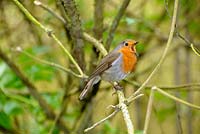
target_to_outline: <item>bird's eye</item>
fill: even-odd
[[[126,41],[124,45],[127,46],[128,46],[128,43]]]

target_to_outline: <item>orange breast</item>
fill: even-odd
[[[137,58],[135,54],[133,53],[135,52],[133,52],[128,49],[122,49],[119,51],[123,54],[123,58],[122,67],[124,72],[127,73],[132,72],[134,70],[137,60]]]

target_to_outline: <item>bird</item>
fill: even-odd
[[[107,81],[111,83],[114,82],[119,82],[119,81],[124,79],[127,75],[134,71],[137,61],[137,57],[136,46],[138,43],[139,42],[131,39],[127,39],[123,41],[119,43],[119,44],[115,49],[110,52],[101,60],[99,64],[90,76],[86,85],[81,93],[79,97],[79,100],[84,100],[92,88],[94,84],[98,83],[101,79],[105,81]]]

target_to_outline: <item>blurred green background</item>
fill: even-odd
[[[51,107],[57,115],[64,106],[66,108],[61,118],[71,134],[76,133],[83,133],[83,127],[86,128],[103,118],[113,110],[106,108],[110,105],[118,104],[116,95],[112,95],[113,91],[111,86],[108,82],[102,81],[100,85],[100,89],[95,97],[89,103],[81,102],[77,100],[84,82],[81,79],[48,65],[40,63],[24,54],[15,51],[16,47],[20,47],[25,51],[34,56],[48,61],[56,63],[76,71],[76,69],[55,41],[39,28],[30,21],[11,0],[0,0],[0,48],[21,70],[30,80],[34,84],[41,95]],[[130,38],[139,41],[137,48],[139,55],[138,63],[135,72],[130,75],[127,80],[140,83],[144,82],[158,62],[162,54],[168,38],[173,10],[174,1],[170,0],[147,0],[135,1],[131,1],[120,22],[116,30],[111,46],[111,50],[120,42],[125,39]],[[54,123],[54,120],[48,118],[38,103],[28,91],[26,86],[6,63],[0,58],[0,133],[39,134],[48,134]],[[178,85],[190,83],[200,83],[200,58],[192,50],[188,44],[175,34],[170,49],[162,66],[149,83],[149,85],[161,87]],[[156,92],[153,107],[148,134],[200,134],[200,111],[195,109],[191,109],[164,96]],[[94,31],[94,16],[95,0],[75,0],[80,17],[82,30],[99,39],[104,44],[105,44],[112,21],[116,15],[123,0],[116,1],[112,0],[104,1],[103,5],[104,9],[103,16],[103,27],[101,27],[103,35],[99,38]],[[177,27],[178,32],[184,37],[195,44],[195,48],[199,49],[200,33],[200,4],[198,0],[181,0],[179,4]],[[33,16],[40,22],[47,27],[52,29],[55,34],[70,52],[73,53],[73,47],[68,37],[65,29],[62,23],[51,14],[40,7],[35,5],[33,0],[19,0]],[[129,106],[131,117],[136,130],[136,134],[142,134],[150,90],[151,89],[147,88],[143,92],[145,95],[137,100]],[[116,116],[97,127],[90,132],[92,134],[125,134],[127,130],[120,112]],[[200,105],[200,86],[193,86],[189,88],[168,90],[168,92],[194,104]],[[92,44],[84,41],[84,51],[85,67],[84,72],[88,75],[92,72],[93,66],[97,65],[101,57],[94,60],[95,54]],[[61,10],[59,6],[59,1],[49,0],[41,1],[56,13],[62,16]],[[130,96],[138,86],[122,81],[121,84],[125,89],[125,95]],[[66,133],[62,129],[55,127],[52,134],[61,134]]]

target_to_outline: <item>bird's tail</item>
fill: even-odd
[[[93,85],[97,83],[100,79],[100,78],[101,77],[97,76],[93,78],[88,81],[88,82],[81,93],[79,97],[79,100],[81,100],[85,99],[89,92],[92,92],[90,90],[92,89]]]

